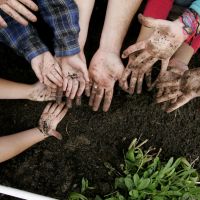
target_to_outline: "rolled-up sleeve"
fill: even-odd
[[[38,0],[38,6],[39,4],[41,14],[45,22],[53,29],[54,35],[54,51],[56,56],[60,57],[74,55],[79,53],[80,49],[78,39],[79,34],[80,30],[79,23],[79,15],[78,8],[74,1],[72,0]]]

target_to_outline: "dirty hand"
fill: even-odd
[[[51,54],[50,52],[46,52],[37,56],[31,60],[31,64],[32,68],[37,76],[41,83],[43,83],[48,86],[52,88],[62,87],[63,84],[62,71],[59,65],[56,60]]]
[[[94,111],[97,111],[103,98],[104,98],[103,111],[107,112],[109,110],[111,103],[113,95],[114,87],[116,81],[119,80],[123,72],[124,68],[120,58],[117,54],[109,52],[105,52],[99,49],[93,57],[90,64],[89,70],[89,74],[90,78],[92,90],[91,91],[89,105],[92,106]]]
[[[31,89],[28,96],[28,99],[32,101],[50,101],[55,100],[56,96],[56,89],[49,87],[39,82],[36,83],[31,86]]]
[[[56,130],[57,126],[64,117],[65,116],[67,112],[67,108],[65,105],[65,103],[63,103],[59,105],[55,103],[53,104],[49,103],[45,108],[43,112],[39,121],[39,127],[40,132],[44,134],[44,136],[53,136],[60,140],[62,139],[62,135],[57,131]]]
[[[125,90],[129,90],[130,94],[134,92],[135,85],[138,80],[139,85],[138,90],[139,94],[141,91],[141,86],[143,78],[146,73],[151,74],[152,66],[159,60],[163,61],[162,62],[160,75],[167,70],[168,65],[171,57],[186,39],[186,36],[183,31],[183,24],[178,20],[173,22],[165,20],[161,20],[145,17],[141,13],[138,17],[141,24],[147,27],[150,27],[154,29],[154,31],[148,39],[143,41],[137,42],[136,44],[132,45],[124,51],[122,57],[125,58],[136,52],[140,51],[136,58],[133,55],[133,58],[130,57],[129,63],[121,78],[120,83],[121,87]],[[130,86],[128,88],[127,79],[131,73],[131,79]]]
[[[74,56],[58,57],[57,60],[62,69],[63,77],[64,81],[63,82],[63,91],[66,91],[66,97],[67,97],[72,100],[73,99],[76,97],[81,98],[82,95],[85,89],[87,92],[89,89],[89,78],[86,63],[78,56],[80,55],[76,55]]]
[[[25,26],[28,25],[28,21],[32,21],[33,22],[37,21],[37,20],[36,16],[29,10],[36,11],[38,10],[38,6],[31,0],[0,0],[0,9],[2,10],[11,17],[21,24]],[[6,27],[7,25],[7,24],[4,19],[0,16],[0,27]]]
[[[172,99],[177,98],[177,101],[171,104],[166,110],[168,113],[173,111],[177,109],[187,103],[194,98],[199,97],[200,95],[200,68],[195,68],[197,69],[192,69],[185,71],[183,75],[179,78],[175,80],[171,81],[163,82],[158,84],[157,87],[162,89],[167,87],[170,89],[174,87],[179,87],[179,90],[177,90],[174,92],[168,94],[163,97],[159,97],[161,98],[156,100],[160,102],[168,101]]]

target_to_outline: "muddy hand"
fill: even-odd
[[[56,89],[58,87],[56,86],[61,87],[63,83],[62,72],[62,71],[59,65],[56,60],[51,54],[50,52],[46,52],[39,55],[31,60],[31,64],[32,68],[37,76],[41,83],[43,83],[48,86]]]
[[[29,10],[36,11],[38,10],[38,6],[31,0],[0,0],[0,9],[2,10],[11,17],[21,24],[25,26],[28,25],[28,21],[34,22],[37,21],[37,20],[36,16]],[[0,17],[0,27],[6,27],[7,25],[7,24],[1,16]]]
[[[156,99],[160,102],[168,101],[172,99],[177,98],[177,100],[176,102],[171,104],[166,110],[168,113],[173,111],[177,109],[187,103],[194,98],[199,97],[200,95],[200,68],[195,68],[197,69],[193,69],[185,71],[183,75],[179,78],[176,80],[165,82],[159,83],[157,86],[157,87],[162,88],[166,88],[179,87],[180,89],[172,93],[170,93],[161,97],[158,99]]]
[[[104,97],[103,110],[103,111],[107,112],[109,110],[113,96],[114,86],[116,81],[119,80],[123,72],[124,67],[119,56],[114,53],[110,53],[102,51],[103,50],[98,50],[95,55],[94,55],[90,64],[89,70],[89,74],[91,82],[90,87],[91,85],[91,92],[90,96],[89,105],[94,109],[92,110],[97,111],[99,109],[101,102]]]
[[[39,121],[39,127],[38,127],[41,132],[46,136],[53,136],[60,140],[62,139],[62,135],[57,131],[56,130],[57,126],[64,117],[65,116],[67,112],[67,108],[64,103],[63,103],[59,105],[55,103],[53,104],[49,103],[45,108],[43,112]]]
[[[154,18],[145,17],[140,14],[138,18],[142,25],[153,28],[155,30],[148,39],[143,41],[137,42],[136,44],[132,45],[123,52],[122,58],[126,58],[132,54],[136,52],[140,51],[139,55],[134,59],[130,58],[129,63],[121,79],[120,84],[122,88],[127,89],[127,80],[128,74],[132,73],[131,78],[131,84],[130,82],[131,87],[130,91],[132,94],[138,79],[139,85],[138,90],[139,94],[141,90],[141,83],[145,74],[150,75],[152,67],[159,59],[162,62],[160,75],[166,71],[169,61],[172,56],[181,45],[185,41],[186,37],[183,32],[182,24],[178,21],[170,22],[172,21],[153,19]],[[135,73],[134,68],[140,65],[139,72]]]
[[[63,95],[63,87],[57,87],[56,94],[56,102],[57,104],[61,104]]]

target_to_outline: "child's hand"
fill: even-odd
[[[171,99],[178,98],[176,102],[170,104],[168,108],[166,110],[167,112],[171,112],[177,109],[187,103],[194,98],[199,97],[200,95],[200,68],[195,68],[197,69],[193,69],[185,71],[183,75],[175,80],[164,82],[158,84],[157,87],[161,89],[168,88],[170,89],[174,87],[178,87],[180,89],[169,93],[164,96],[158,98],[157,101],[159,102],[170,101]]]
[[[65,103],[62,103],[59,105],[55,103],[53,104],[49,103],[45,108],[43,112],[39,121],[39,127],[38,127],[41,132],[46,136],[53,136],[60,140],[62,139],[62,135],[57,131],[56,130],[57,126],[64,117],[66,114],[68,109],[67,108],[65,105]]]
[[[31,84],[31,88],[30,91],[28,95],[28,99],[32,101],[51,101],[56,99],[56,89],[49,87],[39,82],[36,83],[32,85]]]
[[[46,52],[37,56],[31,60],[31,64],[32,68],[37,76],[41,83],[43,83],[48,86],[52,88],[62,87],[63,81],[62,76],[62,72],[60,67],[56,60],[51,54],[50,52]]]
[[[38,10],[38,6],[31,0],[0,0],[0,9],[2,10],[11,17],[21,24],[25,26],[28,25],[28,21],[32,21],[33,22],[37,21],[37,19],[35,15],[30,11],[28,10],[36,11]],[[7,25],[7,24],[1,16],[0,17],[0,27],[6,27]]]

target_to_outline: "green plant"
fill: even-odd
[[[147,141],[147,140],[139,144],[138,143],[137,139],[134,139],[129,148],[124,158],[125,162],[121,167],[123,172],[124,172],[123,176],[116,177],[115,182],[115,191],[108,195],[103,198],[97,196],[95,200],[135,200],[133,199],[142,200],[200,200],[200,188],[197,184],[199,180],[199,176],[197,172],[189,163],[185,158],[181,157],[175,160],[171,157],[168,162],[162,162],[159,157],[160,150],[157,154],[153,153],[155,150],[151,148],[144,152],[141,148]],[[87,200],[87,197],[82,198],[77,198],[75,199],[69,198],[69,200]]]

